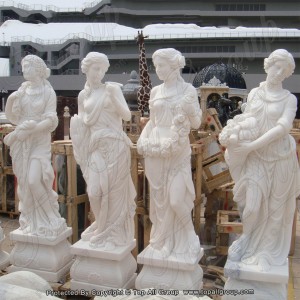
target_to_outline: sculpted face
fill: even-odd
[[[169,78],[172,73],[174,73],[174,69],[170,66],[166,60],[160,57],[156,57],[154,61],[154,65],[156,69],[156,72],[160,80],[164,80],[163,81]]]
[[[267,73],[267,82],[271,83],[272,84],[278,84],[282,82],[286,77],[286,62],[282,60],[278,60],[280,61],[277,61],[268,68]]]
[[[29,61],[25,61],[24,63],[23,61],[22,67],[23,77],[27,80],[32,81],[38,78],[39,76],[39,75],[36,69],[33,64]]]
[[[106,72],[106,71],[103,67],[101,63],[93,63],[88,69],[86,74],[88,82],[89,82],[92,84],[99,84],[102,80]]]

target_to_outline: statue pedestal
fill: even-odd
[[[6,252],[2,250],[1,249],[1,245],[4,240],[4,235],[3,237],[0,241],[0,270],[3,270],[4,269],[10,264],[9,259],[9,254]]]
[[[152,288],[169,290],[170,289],[175,289],[180,290],[191,289],[198,290],[202,288],[203,271],[199,265],[199,261],[203,255],[203,247],[197,257],[191,257],[186,254],[176,254],[172,253],[168,257],[164,258],[159,251],[154,249],[149,245],[145,250],[138,255],[137,260],[139,264],[143,264],[142,270],[139,274],[136,281],[136,288],[139,289]]]
[[[222,300],[244,299],[246,300],[250,299],[257,300],[287,300],[287,286],[289,275],[288,258],[284,266],[272,266],[270,270],[266,272],[260,271],[256,265],[247,265],[240,262],[235,262],[227,260],[224,270],[225,274],[228,278],[223,289],[230,290],[236,290],[241,294],[235,295],[226,295],[222,297]]]
[[[19,228],[10,233],[10,240],[16,242],[16,244],[10,255],[10,263],[13,265],[8,268],[8,272],[21,271],[29,271],[34,273],[51,282],[57,282],[68,273],[72,263],[72,256],[70,253],[70,244],[67,239],[68,237],[72,235],[72,228],[68,228],[56,237],[45,237],[28,234],[24,234]]]
[[[73,290],[82,289],[88,292],[93,290],[118,289],[124,288],[127,289],[133,288],[136,277],[136,273],[137,264],[131,252],[136,247],[136,242],[134,239],[129,245],[117,247],[115,249],[106,251],[102,248],[94,248],[90,247],[89,242],[80,240],[71,247],[71,253],[76,255],[76,259],[71,268],[70,274],[71,276],[71,289]]]

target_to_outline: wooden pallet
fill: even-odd
[[[9,147],[4,144],[3,140],[5,136],[13,131],[16,127],[9,124],[0,125],[0,213],[4,213],[9,214],[10,217],[19,216],[18,204],[19,206],[19,201],[17,193],[17,181],[12,169],[12,163],[10,155]]]
[[[52,162],[55,174],[54,190],[58,193],[58,199],[60,206],[66,208],[65,216],[68,226],[72,227],[73,232],[72,237],[72,243],[76,242],[80,237],[79,223],[80,211],[84,211],[82,218],[84,223],[81,229],[84,230],[89,224],[88,218],[89,206],[88,196],[85,191],[85,182],[81,176],[81,172],[76,163],[73,153],[73,148],[71,140],[65,140],[63,141],[55,141],[52,145]],[[64,185],[61,190],[58,182],[63,173],[59,173],[56,160],[59,155],[61,160],[63,158],[64,166],[64,170],[59,172],[64,172],[65,179]],[[79,186],[83,186],[80,192],[79,190]],[[78,179],[80,175],[81,180]]]
[[[141,123],[140,125],[141,112],[139,111],[132,111],[131,114],[131,120],[129,121],[123,121],[123,130],[131,140],[134,143],[136,143],[140,135],[141,131]]]
[[[9,147],[4,144],[3,140],[5,136],[15,130],[15,126],[8,124],[1,124],[0,127],[0,166],[1,168],[5,167],[10,166],[12,165],[11,158],[9,154]]]
[[[239,212],[237,211],[231,211],[219,210],[217,214],[217,229],[216,246],[216,250],[217,254],[222,255],[226,255],[228,254],[228,250],[229,234],[232,233],[241,234],[242,232],[243,227],[242,223],[237,221],[238,218],[239,220]]]

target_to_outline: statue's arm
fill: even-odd
[[[13,113],[13,108],[12,110],[15,101],[17,100],[18,96],[18,92],[16,91],[9,96],[5,107],[5,114],[8,120],[13,124],[17,125],[19,121],[19,118],[17,114]]]
[[[201,124],[202,112],[199,104],[197,92],[195,88],[191,86],[190,86],[184,100],[183,107],[184,112],[186,113],[189,119],[191,126],[191,128],[195,129],[199,128]]]
[[[291,94],[290,98],[286,104],[283,112],[282,115],[278,121],[276,126],[272,128],[257,139],[251,143],[251,150],[255,150],[263,147],[278,139],[279,139],[288,133],[292,127],[292,124],[296,113],[297,107],[297,100],[295,96]]]
[[[297,98],[292,94],[291,94],[289,99],[285,106],[285,108],[282,115],[278,121],[277,120],[277,124],[280,124],[285,129],[285,133],[289,133],[293,126],[293,121],[296,115],[297,107]]]
[[[50,132],[54,131],[58,124],[58,121],[56,109],[56,95],[53,89],[51,88],[48,93],[46,93],[44,101],[46,101],[46,104],[44,112],[42,115],[42,121],[38,122],[34,128],[32,129],[31,133],[38,133],[44,131],[46,131]]]
[[[78,116],[81,117],[82,117],[82,115],[84,112],[84,97],[85,99],[84,95],[85,91],[83,90],[79,93],[78,98]]]
[[[121,90],[120,86],[116,84],[108,83],[107,86],[108,91],[111,102],[113,103],[116,110],[121,117],[124,121],[130,121],[131,117],[131,113],[125,99]]]

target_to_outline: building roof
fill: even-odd
[[[101,0],[48,0],[45,2],[41,0],[17,0],[13,1],[7,0],[9,1],[0,1],[0,7],[6,7],[11,6],[17,8],[30,11],[37,10],[47,11],[51,10],[57,12],[70,12],[81,11],[86,8],[94,6],[103,1]]]
[[[283,29],[274,27],[264,28],[252,28],[238,27],[234,29],[226,27],[219,28],[217,27],[201,27],[194,24],[157,24],[149,25],[141,29],[136,29],[131,27],[120,25],[116,23],[61,23],[37,24],[23,23],[17,20],[8,20],[1,25],[0,30],[0,44],[8,45],[12,42],[20,42],[29,41],[41,44],[61,44],[70,39],[81,38],[91,41],[107,41],[130,40],[134,40],[137,34],[138,30],[143,30],[144,34],[149,36],[149,39],[178,39],[233,38],[273,37],[300,37],[300,30],[296,29]]]

